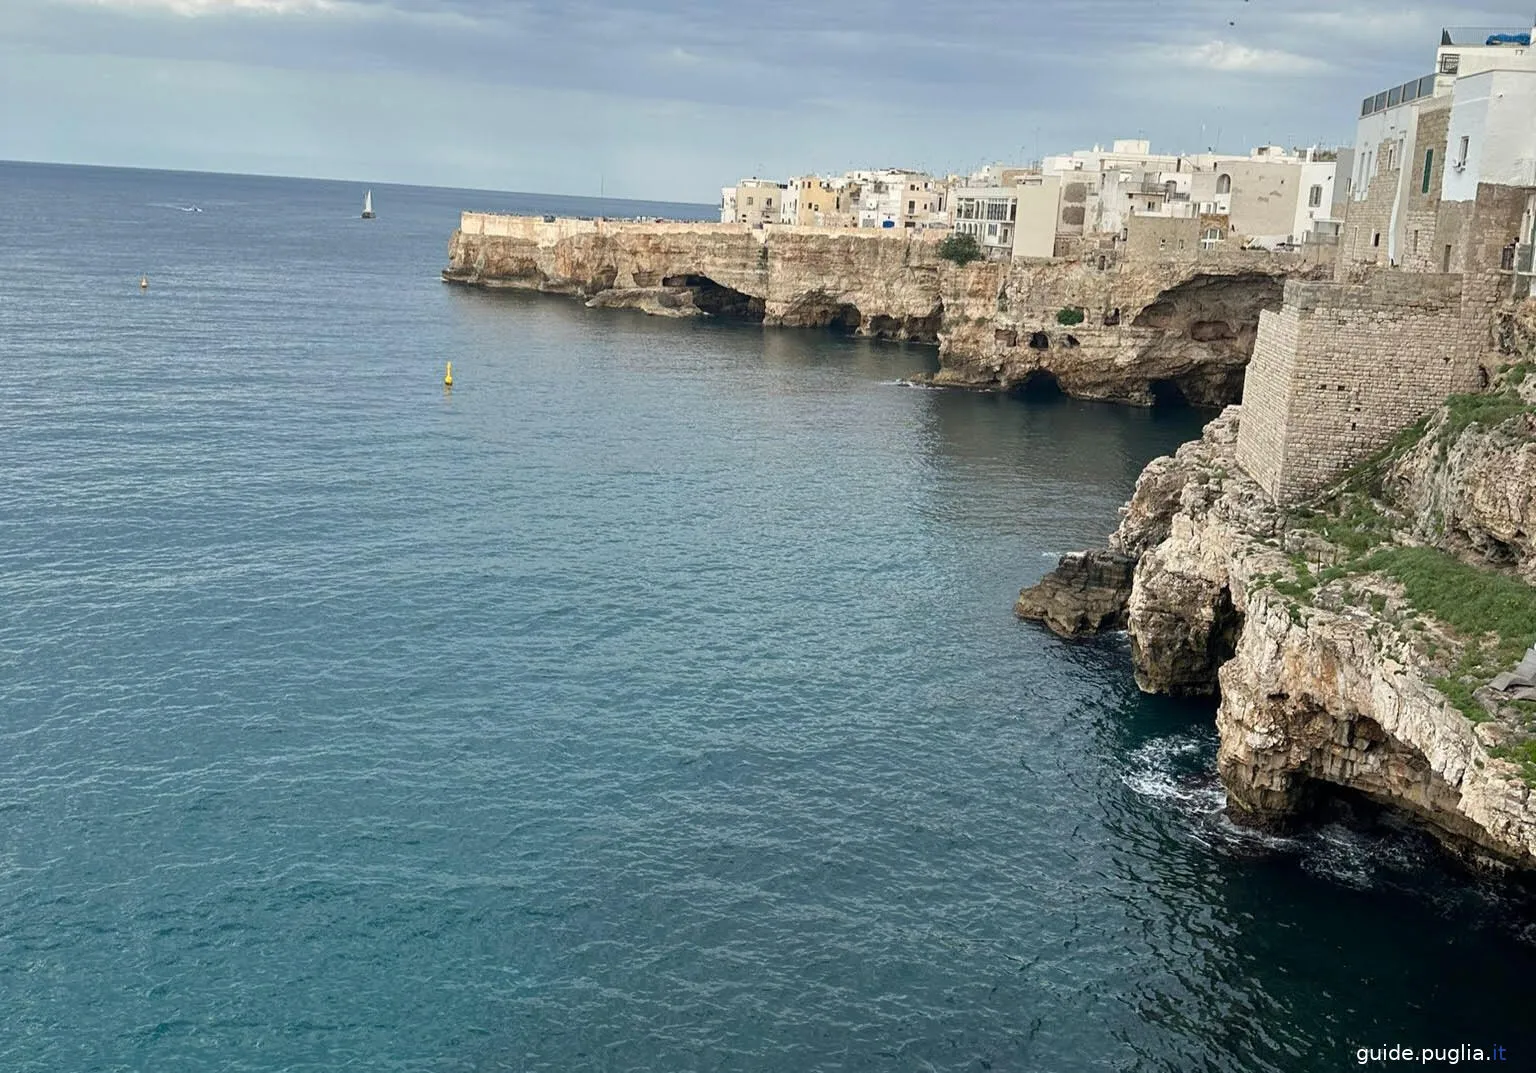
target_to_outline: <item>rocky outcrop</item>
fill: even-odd
[[[1244,369],[1251,354],[1261,309],[1279,309],[1284,278],[1320,271],[1296,259],[1277,255],[1229,253],[1203,261],[1148,262],[1106,257],[987,266],[944,276],[945,327],[941,335],[942,370],[933,378],[937,384],[1008,389],[1031,386],[1047,378],[1070,396],[1146,405],[1178,403],[1217,407],[1240,399]]]
[[[650,315],[669,317],[691,317],[707,315],[697,302],[697,291],[687,287],[644,287],[622,288],[616,287],[598,292],[585,302],[588,308],[624,308],[635,309]]]
[[[1432,685],[1433,670],[1417,647],[1358,608],[1312,609],[1299,618],[1283,596],[1261,591],[1248,605],[1248,622],[1234,658],[1222,667],[1218,767],[1234,818],[1257,826],[1287,828],[1331,791],[1342,788],[1416,818],[1451,849],[1477,864],[1536,868],[1536,805],[1518,767],[1493,755],[1502,738],[1498,723],[1472,723]]]
[[[1056,568],[1040,582],[1021,591],[1014,610],[1020,618],[1044,622],[1054,632],[1067,637],[1080,637],[1125,627],[1128,602],[1131,594],[1135,559],[1112,551],[1073,552],[1062,556]]]
[[[485,287],[505,287],[586,296],[590,306],[621,306],[675,317],[691,306],[697,313],[787,327],[834,328],[883,339],[936,343],[942,315],[939,275],[942,266],[931,237],[917,233],[890,234],[793,228],[754,231],[743,226],[681,223],[640,223],[491,216],[467,213],[450,242],[445,281]]]
[[[1524,714],[1493,702],[1472,717],[1443,691],[1476,638],[1466,638],[1410,604],[1404,585],[1359,547],[1363,525],[1390,548],[1412,540],[1416,511],[1429,502],[1458,521],[1444,527],[1472,560],[1498,561],[1486,541],[1525,532],[1519,462],[1531,447],[1520,413],[1478,424],[1453,400],[1418,443],[1407,443],[1384,467],[1391,517],[1350,521],[1343,532],[1316,515],[1282,513],[1234,463],[1239,407],[1229,408],[1197,441],[1147,467],[1110,543],[1112,554],[1136,558],[1125,615],[1138,685],[1153,693],[1218,695],[1219,771],[1235,820],[1268,828],[1289,828],[1335,795],[1359,797],[1415,818],[1451,849],[1476,865],[1536,869],[1536,801],[1520,748],[1531,739]],[[1504,541],[1516,567],[1531,575],[1520,538]],[[1071,606],[1052,607],[1052,622],[1071,623]],[[1500,415],[1499,396],[1490,396],[1484,414]]]
[[[582,296],[593,306],[633,308],[663,316],[706,315],[751,320],[772,326],[830,328],[883,339],[939,344],[940,372],[924,379],[938,385],[996,390],[1047,386],[1073,396],[1143,405],[1187,403],[1214,406],[1238,400],[1261,309],[1278,307],[1284,278],[1317,271],[1297,256],[1229,251],[1166,262],[1134,261],[1112,251],[1050,261],[984,262],[960,267],[938,258],[935,232],[821,229],[692,223],[643,223],[513,217],[466,213],[450,243],[447,282]]]

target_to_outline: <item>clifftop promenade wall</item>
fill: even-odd
[[[1226,249],[1155,262],[1095,251],[1073,259],[954,265],[936,254],[943,233],[900,229],[833,229],[691,222],[518,217],[466,212],[449,245],[448,281],[486,287],[510,287],[581,296],[594,306],[626,306],[669,316],[709,314],[750,318],[772,326],[835,327],[879,338],[938,343],[943,384],[1005,390],[1037,383],[1054,384],[1070,395],[1148,405],[1160,401],[1218,405],[1237,400],[1261,309],[1278,308],[1283,278],[1320,271],[1303,257]],[[1083,312],[1077,325],[1060,323],[1064,308]]]

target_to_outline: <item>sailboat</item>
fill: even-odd
[[[371,190],[366,192],[363,210],[361,216],[362,219],[374,219],[376,215],[373,208],[371,197]]]

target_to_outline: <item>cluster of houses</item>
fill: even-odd
[[[1146,140],[1134,140],[1047,158],[1036,166],[990,165],[970,175],[939,177],[908,169],[851,171],[835,177],[801,176],[782,182],[750,177],[722,190],[721,220],[758,227],[775,224],[830,228],[945,229],[974,236],[988,257],[1050,258],[1082,243],[1135,244],[1145,231],[1149,241],[1214,244],[1232,241],[1268,248],[1301,244],[1315,231],[1337,234],[1334,193],[1339,153],[1314,149],[1291,153],[1277,146],[1261,146],[1245,156],[1214,154],[1155,154]],[[1138,225],[1141,220],[1186,222],[1184,227]]]
[[[942,229],[972,235],[989,258],[1045,258],[1119,246],[1136,255],[1193,255],[1216,248],[1283,250],[1319,245],[1340,262],[1422,266],[1427,270],[1450,271],[1456,245],[1435,239],[1438,202],[1474,199],[1479,183],[1536,188],[1536,59],[1528,29],[1443,30],[1432,72],[1367,97],[1361,106],[1354,146],[1335,149],[1259,147],[1245,155],[1153,153],[1145,140],[1128,140],[1046,158],[1031,166],[992,165],[970,175],[937,176],[902,168],[851,171],[835,177],[808,175],[782,181],[749,178],[722,189],[721,222],[829,228]],[[1533,236],[1529,220],[1517,246],[1529,251]]]

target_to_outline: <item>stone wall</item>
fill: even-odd
[[[1405,162],[1408,171],[1403,226],[1403,247],[1398,262],[1409,271],[1429,272],[1452,271],[1443,256],[1443,245],[1437,241],[1441,189],[1446,161],[1446,140],[1450,114],[1449,106],[1422,110],[1418,116],[1415,143],[1415,159]],[[1427,193],[1424,172],[1426,150],[1434,153],[1430,163]]]
[[[1481,342],[1466,328],[1462,276],[1378,271],[1353,284],[1289,281],[1282,312],[1261,319],[1258,342],[1245,381],[1245,416],[1237,443],[1237,461],[1277,503],[1294,503],[1314,494],[1353,465],[1381,449],[1396,432],[1440,405],[1449,394],[1478,389]]]
[[[1401,168],[1387,168],[1376,163],[1376,174],[1368,179],[1366,197],[1349,202],[1337,252],[1340,271],[1359,265],[1386,265],[1388,260],[1392,219],[1401,177]],[[1381,160],[1381,146],[1377,146],[1372,159]]]

